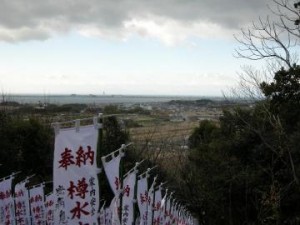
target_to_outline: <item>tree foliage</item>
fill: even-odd
[[[120,148],[122,144],[126,144],[129,140],[129,134],[126,130],[121,127],[121,125],[118,120],[116,116],[110,116],[103,119],[103,131],[101,141],[102,143],[100,147],[100,151],[101,155],[105,155],[110,153]]]
[[[274,113],[280,117],[286,127],[286,131],[288,132],[296,127],[300,117],[300,65],[293,65],[293,67],[286,69],[282,68],[275,73],[274,80],[270,83],[265,82],[261,83],[261,90],[270,101],[270,105],[271,109]]]
[[[53,149],[53,134],[49,126],[42,125],[39,121],[32,119],[26,120],[9,115],[2,111],[0,114],[0,159],[2,164],[0,173],[2,177],[8,175],[14,171],[21,171],[22,173],[19,177],[24,177],[30,175],[35,174],[39,181],[44,181],[52,177]]]
[[[256,93],[261,92],[264,96],[251,108],[237,108],[225,112],[221,118],[219,126],[210,121],[202,121],[190,137],[190,145],[191,149],[189,157],[189,162],[183,172],[186,185],[195,188],[189,192],[186,190],[184,198],[193,197],[195,202],[190,207],[199,212],[199,217],[207,224],[300,224],[300,208],[298,203],[300,199],[300,146],[299,142],[300,134],[300,66],[295,63],[297,58],[294,51],[299,37],[299,23],[294,23],[299,17],[299,11],[289,1],[281,0],[274,0],[277,6],[273,13],[280,18],[274,22],[268,18],[264,22],[261,18],[258,24],[254,24],[248,31],[242,31],[243,39],[238,39],[242,46],[238,51],[238,56],[254,60],[265,59],[273,61],[270,65],[282,65],[276,72],[277,66],[273,66],[269,72],[274,75],[270,81],[258,79],[250,72],[252,80],[245,79],[244,93]],[[188,176],[185,171],[189,171]]]
[[[189,198],[193,199],[191,207],[194,211],[198,211],[200,218],[209,224],[278,224],[286,223],[290,224],[298,220],[300,209],[297,204],[300,200],[300,189],[297,180],[300,170],[300,159],[299,144],[293,146],[300,132],[299,128],[288,137],[278,132],[278,127],[274,126],[269,119],[269,113],[265,109],[269,104],[265,102],[257,105],[254,109],[248,110],[237,109],[225,112],[220,122],[220,126],[216,126],[213,122],[207,121],[201,122],[199,127],[195,129],[190,138],[192,149],[189,156],[189,163],[184,171],[185,183],[187,187],[194,187],[189,191],[184,192]]]

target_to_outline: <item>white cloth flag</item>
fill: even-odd
[[[134,204],[133,204],[136,180],[136,171],[134,171],[127,175],[123,182],[123,189],[122,208],[122,225],[132,225],[134,220],[133,215],[134,217]]]
[[[43,185],[39,185],[39,186],[32,188],[29,191],[30,207],[31,211],[32,225],[46,225],[45,211],[44,198],[44,189]]]
[[[166,217],[165,212],[166,206],[167,196],[167,192],[166,192],[162,200],[161,199],[160,211],[159,215],[160,213],[160,218],[159,222],[160,220],[160,225],[164,225],[165,219]]]
[[[15,190],[14,194],[15,198],[15,209],[16,225],[30,225],[31,223],[30,213],[29,198],[29,193],[27,187],[26,189],[26,184],[28,180],[26,178],[26,180],[19,183],[15,185]]]
[[[170,213],[170,222],[171,224],[175,223],[175,209],[177,205],[177,202],[176,204],[174,198],[171,202]]]
[[[120,225],[119,212],[120,200],[118,196],[116,196],[112,199],[109,209],[110,207],[111,215],[111,225]]]
[[[96,156],[98,133],[98,127],[92,125],[73,128],[61,129],[56,133],[55,140],[54,163],[54,179],[55,209],[54,216],[55,224],[66,224],[70,225],[77,224],[83,224],[96,225],[98,217],[97,213],[99,208],[99,188],[97,174]]]
[[[12,191],[11,189],[13,176],[1,182],[0,183],[0,224],[15,224],[14,201],[12,195]]]
[[[117,151],[107,156],[101,158],[104,170],[108,180],[111,188],[115,196],[112,200],[109,208],[111,212],[110,224],[113,225],[119,225],[121,224],[119,216],[120,206],[120,202],[121,184],[119,174],[120,161],[123,153],[122,153],[120,149],[117,156],[113,156]],[[106,157],[112,157],[112,159],[108,161],[106,161]]]
[[[175,203],[172,208],[172,217],[173,215],[172,223],[178,223],[178,206],[179,208],[178,203]]]
[[[171,197],[168,197],[166,201],[165,211],[164,213],[165,217],[163,225],[170,225],[170,221],[171,205]]]
[[[137,200],[138,206],[140,213],[140,225],[147,225],[147,208],[149,200],[148,191],[148,184],[147,177],[143,177],[143,178],[138,179],[137,184]]]
[[[55,206],[54,208],[55,204],[54,206],[55,199],[55,195],[53,193],[46,195],[45,204],[45,211],[46,221],[47,225],[54,225],[54,212]]]
[[[121,157],[121,153],[120,152],[117,156],[113,156],[113,154],[111,154],[112,158],[110,161],[106,162],[106,157],[102,157],[102,163],[108,180],[111,188],[115,196],[119,196],[120,192],[121,185],[119,175],[119,170]]]
[[[111,209],[112,208],[109,207],[105,208],[105,225],[111,225],[112,224],[111,219],[112,221],[112,214]],[[102,225],[101,223],[100,225]]]
[[[105,205],[104,203],[100,210],[99,215],[99,225],[105,225],[105,207],[104,209]]]
[[[147,225],[152,225],[152,221],[154,205],[154,192],[155,180],[154,180],[148,192],[148,197],[147,214]]]
[[[154,213],[153,218],[153,225],[159,225],[160,223],[160,215],[161,201],[162,199],[161,194],[161,190],[159,187],[159,189],[155,191],[155,198],[153,208]]]
[[[185,216],[185,212],[183,208],[181,206],[178,211],[178,225],[184,225],[185,223],[185,219],[184,221]]]

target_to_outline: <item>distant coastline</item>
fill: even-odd
[[[223,99],[222,97],[208,96],[189,96],[155,95],[99,95],[89,94],[85,95],[77,94],[68,94],[70,95],[62,94],[45,95],[39,94],[9,94],[5,96],[6,101],[17,102],[21,104],[34,104],[38,103],[57,104],[98,104],[124,104],[145,103],[166,102],[174,100],[196,100],[205,98],[208,99],[219,100]]]

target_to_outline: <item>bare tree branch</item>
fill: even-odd
[[[234,36],[240,45],[235,51],[235,56],[239,58],[243,58],[251,60],[261,60],[266,59],[277,60],[283,66],[291,68],[294,63],[296,63],[297,59],[294,55],[295,48],[298,46],[298,40],[300,36],[300,29],[296,22],[300,23],[300,11],[292,7],[287,0],[272,0],[277,5],[276,9],[269,8],[272,15],[272,21],[268,15],[265,19],[259,18],[258,22],[253,22],[251,27],[241,30],[241,36]]]

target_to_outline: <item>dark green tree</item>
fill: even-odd
[[[126,144],[129,140],[129,134],[121,125],[118,120],[116,116],[111,116],[109,117],[105,117],[103,120],[103,130],[101,143],[100,150],[100,155],[105,155],[116,150],[120,148],[122,144]]]
[[[2,166],[1,169],[1,176],[5,176],[15,171],[21,171],[22,173],[19,177],[24,177],[30,175],[35,174],[39,181],[51,180],[52,175],[53,141],[52,129],[48,126],[42,125],[39,121],[32,119],[27,120],[14,116],[9,115],[4,112],[0,112],[0,137],[1,135],[0,144],[0,158]]]
[[[296,118],[293,132],[285,133],[286,123],[277,116],[277,111],[272,111],[272,102],[268,100],[257,103],[255,107],[247,109],[236,108],[229,111],[225,111],[218,126],[212,122],[204,121],[195,129],[190,138],[191,149],[188,163],[182,175],[185,185],[181,185],[184,195],[182,199],[193,198],[191,209],[198,212],[199,217],[207,224],[291,224],[296,223],[300,210],[296,205],[299,200],[300,194],[298,179],[300,168],[299,133],[299,119]],[[288,104],[292,108],[298,104],[286,99],[282,104]],[[289,118],[289,114],[284,114],[285,118]]]
[[[286,132],[292,132],[297,126],[297,124],[300,120],[300,65],[294,65],[288,69],[281,68],[277,73],[276,71],[273,81],[269,83],[265,82],[261,83],[261,89],[264,94],[270,102],[270,109],[274,115],[278,115],[283,122]]]

